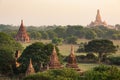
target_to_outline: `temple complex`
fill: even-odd
[[[68,55],[68,60],[66,66],[66,67],[75,69],[76,70],[79,72],[81,72],[81,71],[78,66],[77,63],[77,62],[76,58],[74,54],[74,49],[72,45],[71,48],[71,52],[69,56]]]
[[[96,18],[94,22],[93,21],[87,26],[90,27],[101,26],[101,25],[106,26],[107,26],[107,23],[104,21],[102,21],[99,9],[98,8]]]
[[[50,69],[57,69],[61,68],[61,65],[58,58],[55,47],[54,46],[53,51],[50,57],[49,68]]]
[[[21,20],[21,24],[17,34],[15,37],[16,41],[25,42],[30,42],[30,39],[27,33],[23,23],[23,20]]]
[[[30,58],[30,62],[26,72],[26,76],[31,75],[29,74],[34,74],[35,72],[34,68],[32,64],[32,60]]]

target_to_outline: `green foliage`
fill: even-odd
[[[71,44],[77,44],[77,37],[73,36],[71,37],[67,37],[65,40],[66,43]]]
[[[54,38],[53,40],[52,38],[52,43],[58,45],[62,45],[63,39],[61,38]]]
[[[55,70],[51,70],[40,73],[37,73],[33,75],[28,76],[25,78],[23,79],[26,80],[80,80],[80,76],[75,70],[71,69],[57,69]]]
[[[110,64],[119,65],[120,65],[120,56],[116,56],[118,57],[109,57],[108,59]]]
[[[38,27],[34,26],[30,26],[26,27],[32,39],[52,39],[56,37],[65,39],[67,37],[76,36],[78,38],[93,39],[110,39],[119,40],[120,38],[120,25],[118,24],[115,26],[119,29],[118,30],[112,29],[108,29],[107,27],[103,26],[98,26],[90,28],[84,27],[85,26],[76,25],[60,26],[61,25],[57,26],[56,25],[50,26],[38,26],[40,27],[36,26]],[[7,25],[1,24],[0,27],[0,31],[4,32],[13,37],[14,37],[18,30],[19,26],[16,27],[11,25]],[[33,36],[34,34],[35,36],[35,37]]]
[[[96,67],[92,70],[91,71],[87,71],[84,76],[85,76],[84,79],[85,80],[119,80],[120,78],[120,74],[119,76],[120,72],[120,71],[117,67],[113,66],[108,66],[103,65]]]
[[[85,48],[84,48],[87,43],[80,42],[82,43],[79,44],[79,48],[77,50],[78,54],[79,53],[85,52]]]
[[[85,38],[88,39],[96,39],[97,35],[94,31],[95,30],[87,29],[86,28]]]
[[[97,39],[95,40],[93,40],[89,41],[87,45],[85,45],[85,51],[88,52],[92,52],[97,53],[99,58],[99,61],[100,63],[103,57],[104,56],[105,56],[111,53],[115,53],[117,50],[117,46],[114,46],[113,42],[109,40],[99,39],[100,40]]]
[[[30,33],[30,38],[33,39],[40,40],[41,38],[41,33],[40,32],[32,31]]]
[[[53,48],[54,45],[52,44],[44,44],[40,42],[35,42],[37,43],[34,43],[31,45],[27,47],[26,48],[23,52],[18,61],[21,63],[20,70],[20,71],[25,72],[29,63],[30,57],[32,59],[33,65],[36,71],[39,71],[40,67],[39,67],[42,62],[44,65],[48,64],[49,60],[50,60],[49,57],[51,55]],[[56,50],[58,54],[60,60],[61,60],[61,56],[57,47],[56,46]]]
[[[16,50],[22,50],[22,48],[21,44],[20,44],[17,42],[11,37],[4,33],[1,33],[0,31],[0,73],[8,76],[9,75],[13,74],[13,70],[12,66],[14,62],[14,57],[13,56]]]

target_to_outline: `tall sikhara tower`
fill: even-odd
[[[98,8],[97,13],[94,23],[93,21],[87,26],[90,27],[100,26],[103,25],[101,26],[106,26],[107,27],[108,26],[106,22],[104,21],[102,21],[100,13],[100,10]]]
[[[23,20],[21,20],[21,24],[16,36],[15,37],[16,41],[25,42],[30,42],[30,37],[28,35],[23,23]]]

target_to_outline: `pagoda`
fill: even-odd
[[[68,64],[67,62],[66,67],[73,68],[78,68],[76,57],[74,54],[74,49],[72,45],[71,48],[71,52],[69,56],[68,57]]]
[[[18,50],[16,50],[15,57],[15,66],[18,67],[20,66],[20,62],[19,64],[18,61],[17,61],[20,56],[20,51]]]
[[[90,27],[101,26],[101,25],[106,26],[107,26],[107,23],[104,21],[102,21],[99,9],[98,8],[96,18],[94,22],[93,21],[87,26]]]
[[[15,37],[16,41],[25,42],[30,42],[30,39],[27,33],[23,23],[23,20],[21,20],[21,24],[17,34]]]
[[[32,64],[32,60],[30,58],[30,62],[26,72],[26,76],[30,75],[35,73],[35,72],[34,68]]]
[[[49,68],[50,69],[57,69],[61,68],[61,65],[58,58],[55,47],[54,46],[53,51],[50,57]]]

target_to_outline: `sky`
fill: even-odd
[[[109,24],[113,25],[118,24],[120,24],[120,0],[0,0],[0,24],[21,25],[20,24],[21,19],[24,20],[24,24],[28,26],[32,25],[36,26],[47,25],[81,25],[85,26],[89,24],[90,24],[90,22],[95,20],[97,9],[99,9],[101,14],[102,19],[104,22],[104,20]]]

